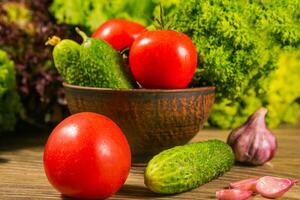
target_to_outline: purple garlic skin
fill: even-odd
[[[276,138],[272,133],[267,127],[265,121],[265,117],[267,113],[267,108],[259,108],[255,113],[251,115],[245,123],[241,126],[233,130],[228,137],[227,143],[231,146],[234,152],[236,160],[239,162],[251,165],[262,165],[273,158],[275,154],[277,147],[277,142]]]

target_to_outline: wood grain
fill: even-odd
[[[140,167],[133,167],[126,183],[117,194],[109,199],[162,199],[166,200],[173,199],[215,199],[215,192],[227,186],[230,182],[254,176],[275,175],[273,176],[300,178],[300,133],[299,129],[286,129],[274,131],[278,138],[279,148],[275,158],[269,164],[259,167],[234,166],[232,170],[221,177],[192,191],[177,195],[169,196],[161,196],[154,194],[145,188],[143,181],[143,172],[144,168]],[[24,136],[16,139],[12,137],[8,138],[0,137],[0,199],[69,199],[62,196],[50,186],[44,174],[42,163],[43,146],[46,140],[45,136]],[[192,140],[195,141],[212,138],[225,139],[229,131],[207,130],[203,130]],[[300,200],[300,185],[296,185],[280,199],[289,200]],[[253,200],[264,199],[258,196],[253,198]]]

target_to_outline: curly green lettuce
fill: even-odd
[[[261,89],[257,91],[253,89],[248,90],[241,98],[240,101],[236,101],[224,100],[214,105],[209,121],[210,125],[227,129],[237,127],[243,123],[256,109],[262,106],[266,107],[268,109],[267,120],[268,125],[272,128],[277,127],[283,123],[294,124],[298,123],[300,106],[298,102],[300,98],[300,51],[292,51],[281,55],[277,63],[278,68],[269,75],[266,79],[262,80],[257,83]]]
[[[17,116],[21,109],[20,99],[16,91],[15,69],[14,64],[8,57],[6,53],[4,51],[0,50],[0,132],[12,131],[14,128],[17,120]]]
[[[25,4],[24,3],[12,2],[6,2],[2,4],[3,9],[6,11],[6,15],[1,15],[1,20],[2,20],[8,23],[13,23],[17,24],[20,28],[24,29],[29,28],[29,24],[31,19],[31,15],[29,10],[27,9]]]
[[[224,0],[209,1],[205,0],[181,0],[176,4],[170,4],[175,8],[167,13],[167,22],[172,24],[173,29],[183,32],[190,36],[198,50],[198,67],[191,86],[200,86],[213,85],[217,87],[217,99],[209,120],[210,125],[223,128],[232,128],[238,126],[246,120],[248,116],[261,106],[265,106],[269,109],[268,122],[271,127],[275,127],[282,123],[295,123],[298,119],[299,97],[298,92],[299,66],[295,63],[299,62],[292,53],[285,53],[293,51],[300,50],[300,0],[269,0],[265,1],[253,0],[240,0],[236,1]],[[286,64],[279,64],[286,61]]]
[[[87,28],[87,31],[93,32],[98,26],[106,21],[111,18],[123,18],[132,20],[140,23],[146,25],[150,23],[152,19],[152,15],[154,7],[152,0],[143,0],[142,2],[139,0],[98,0],[96,1],[92,0],[54,0],[51,6],[51,11],[59,23],[65,23],[75,25],[80,25]]]
[[[198,66],[200,74],[196,74],[197,79],[193,82],[193,86],[215,85],[217,88],[217,100],[221,100],[225,98],[232,99],[238,99],[250,88],[254,88],[258,80],[266,77],[275,69],[279,54],[284,50],[298,48],[300,45],[300,27],[299,12],[300,2],[296,0],[253,1],[245,1],[217,0],[213,1],[201,0],[181,0],[176,9],[167,17],[167,21],[171,22],[173,29],[183,32],[190,36],[197,48],[198,52],[199,62]]]

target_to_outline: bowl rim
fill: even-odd
[[[132,92],[140,92],[144,93],[147,92],[151,93],[164,92],[172,93],[183,92],[196,92],[203,91],[210,92],[214,93],[216,88],[215,86],[196,87],[191,88],[175,89],[146,89],[142,88],[134,89],[127,89],[119,88],[121,89],[109,88],[102,88],[94,87],[82,86],[72,85],[65,82],[63,82],[63,86],[70,89],[77,90],[96,91],[113,91]]]

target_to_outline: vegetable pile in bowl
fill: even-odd
[[[141,25],[130,21],[119,19],[114,19],[108,21],[99,27],[93,35],[89,37],[77,28],[76,30],[83,39],[82,45],[76,42],[68,39],[62,40],[55,36],[49,39],[47,43],[54,46],[53,54],[55,65],[64,80],[69,84],[73,85],[106,88],[136,88],[140,87],[150,89],[178,89],[187,87],[194,75],[197,64],[197,53],[196,48],[191,39],[183,33],[171,30],[147,30]]]

